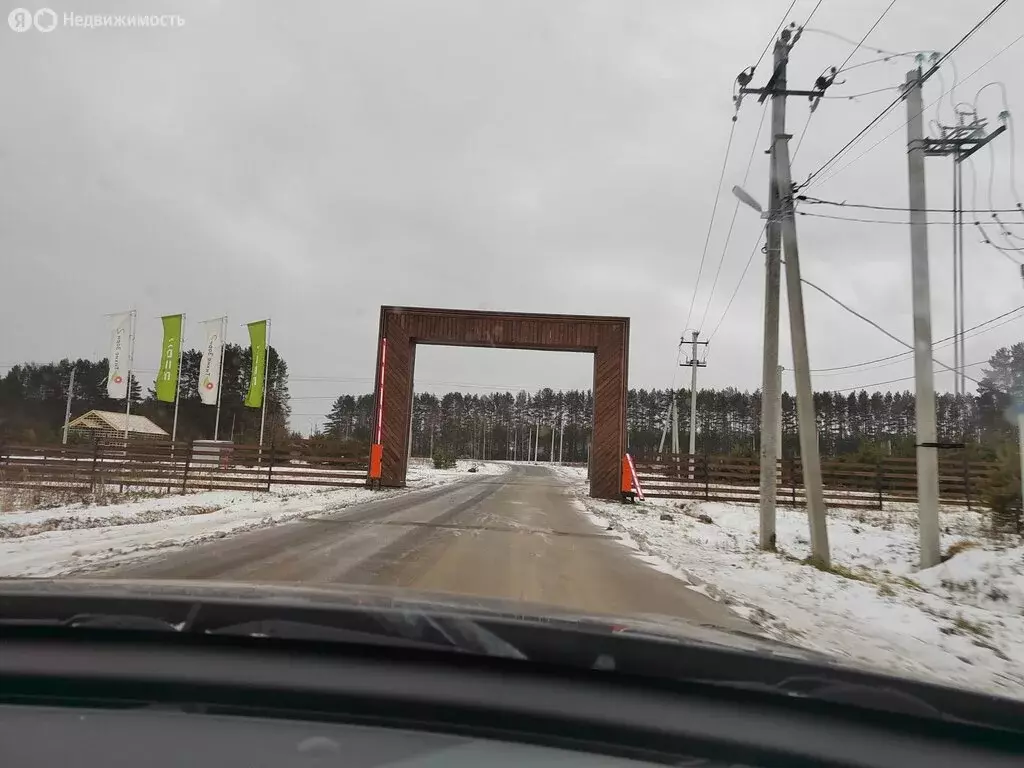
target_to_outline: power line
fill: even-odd
[[[784,24],[786,19],[795,5],[796,0],[791,0],[789,6],[781,18],[768,42],[764,48],[752,70],[751,75],[761,63],[770,48],[775,41],[779,32]]]
[[[816,170],[810,174],[805,182],[798,187],[803,188],[807,186],[825,170],[828,168],[846,152],[851,147],[856,143],[879,122],[887,116],[903,99],[902,87],[900,94],[891,102],[874,118],[852,138],[838,151],[834,154]]]
[[[952,209],[944,208],[924,208],[920,209],[905,207],[854,203],[834,201],[802,195],[798,195],[795,199],[799,202],[811,205],[823,205],[870,210],[901,212],[907,213],[912,212],[945,213],[951,214],[956,212]],[[1021,208],[1003,209],[959,209],[965,213],[1019,213]]]
[[[823,0],[819,0],[815,6],[810,13],[802,26],[805,27],[809,24],[812,19],[822,4]]]
[[[909,55],[905,53],[888,51],[874,46],[863,45],[863,41],[859,44],[853,39],[832,31],[818,28],[805,27],[804,32],[821,34],[835,38],[847,43],[860,46],[877,53],[882,54],[889,58],[898,56]],[[910,55],[916,55],[917,51]]]
[[[806,187],[816,178],[840,158],[869,131],[882,120],[902,101],[904,95],[902,87],[900,94],[891,102],[852,138],[815,171],[806,180],[800,187]],[[1001,0],[998,4],[966,33],[949,51],[939,57],[926,73],[921,76],[920,81],[922,83],[935,72],[942,63],[965,42],[1005,4],[1008,0]]]
[[[1008,0],[1000,0],[997,4],[980,20],[951,48],[939,57],[929,69],[922,77],[922,83],[936,71],[942,63],[961,47],[974,33],[990,20],[991,17],[1005,5]],[[956,81],[950,89],[951,93],[956,87]]]
[[[727,252],[740,206],[740,201],[737,197],[734,208],[723,246],[721,254],[702,317],[697,330],[702,329],[706,320],[711,305]],[[760,121],[754,137],[743,178],[742,186],[746,186],[755,153],[760,141],[763,126],[768,110],[766,106],[762,109]]]
[[[719,320],[714,329],[708,337],[708,345],[710,343],[722,325],[741,287],[755,255],[765,234],[766,228],[766,224],[761,230],[755,242],[747,261],[734,290]]]
[[[805,278],[800,281],[813,288],[831,300],[842,308],[870,325],[891,339],[913,350],[913,346],[909,344],[888,331],[880,325],[869,318],[853,309],[824,289]]]
[[[851,59],[863,45],[866,39],[882,20],[895,4],[897,0],[891,0],[890,4],[886,7],[867,31],[862,37],[859,42],[855,43],[853,48],[838,69],[838,72],[842,72]]]
[[[832,390],[829,391],[840,393],[862,390],[898,382],[911,380],[916,377],[912,375],[906,377],[902,377],[885,381],[845,388]],[[964,367],[972,367],[989,363],[988,359],[965,365]],[[965,377],[979,386],[981,382],[971,377]],[[945,372],[941,370],[933,371],[933,375],[937,375]]]
[[[914,351],[913,345],[899,338],[869,318],[853,309],[819,286],[806,279],[801,279],[801,282],[815,289],[827,297],[843,309],[852,314],[881,332],[889,338],[906,347],[910,350]],[[950,372],[958,373],[957,369],[947,365],[941,361],[932,358],[934,362]]]
[[[905,127],[908,121],[904,121],[892,131],[884,136],[855,158],[817,183],[823,183],[830,180],[861,160],[866,155]],[[1022,34],[1006,45],[964,78],[958,82],[961,85],[985,68],[1024,38],[1024,34]],[[949,92],[944,90],[940,96],[928,104],[922,111],[929,109],[941,101]],[[809,186],[810,178],[801,187]],[[902,99],[902,92],[900,98]]]
[[[821,95],[821,98],[830,99],[846,99],[851,100],[865,96],[888,92],[900,87],[901,86],[891,86],[872,90],[853,94],[841,94],[831,95],[825,94]]]
[[[872,219],[853,217],[846,217],[827,214],[819,214],[810,212],[798,211],[796,213],[801,216],[859,223],[878,224],[905,225],[909,225],[910,221],[894,220]],[[951,225],[953,221],[942,221],[930,220],[924,223],[931,225]]]
[[[880,58],[873,59],[845,67],[836,73],[839,74],[853,70],[862,67],[880,63],[887,63],[898,57],[915,57],[919,55],[924,55],[928,56],[939,53],[931,50],[911,50],[913,51],[893,52]],[[883,52],[868,46],[862,46],[872,50]]]
[[[804,125],[791,158],[791,162],[794,160],[799,152],[812,119],[816,111],[810,111]]]
[[[721,190],[728,163],[729,156],[736,128],[736,116],[734,115],[729,134],[719,178],[714,202],[706,236],[690,306],[684,326],[688,327],[695,306],[695,302],[707,254],[709,244],[712,233],[717,210],[721,197]]]
[[[1021,317],[1010,317],[999,324],[998,321],[1024,310],[1023,305],[964,330],[965,338],[972,338],[1000,327],[1014,321],[1022,319]],[[877,363],[884,363],[888,361],[901,362],[900,358],[905,358],[913,352],[907,351],[857,363],[818,369],[812,369],[812,373],[822,374],[837,373],[854,369],[864,369],[869,366],[878,367],[886,367],[873,365]],[[948,336],[934,342],[933,350],[947,346],[957,337]],[[979,331],[969,336],[965,335],[973,331]],[[997,323],[990,328],[984,328],[993,323]]]

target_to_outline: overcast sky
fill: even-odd
[[[630,316],[630,383],[662,388],[672,384],[678,339],[686,324],[730,126],[733,78],[758,59],[789,0],[378,0],[307,2],[53,0],[56,14],[179,14],[184,27],[0,31],[0,75],[6,107],[0,123],[0,253],[5,273],[0,285],[0,365],[106,354],[105,313],[138,308],[137,366],[153,372],[159,349],[158,315],[186,311],[189,346],[200,343],[194,322],[228,313],[233,341],[246,344],[242,322],[272,317],[272,341],[291,366],[294,426],[308,430],[338,393],[370,391],[380,304]],[[911,338],[908,228],[799,217],[803,274],[903,338]],[[767,140],[756,99],[746,99],[739,114],[717,219],[690,323],[707,337],[717,325],[761,228],[756,212],[740,209],[713,296],[709,297],[735,204],[728,188],[742,182],[752,147],[756,149],[746,188],[765,200]],[[416,389],[437,391],[589,386],[593,362],[584,355],[427,347],[418,355]],[[906,206],[905,109],[901,104],[847,159],[896,132],[838,175],[807,190],[820,198]],[[758,253],[709,350],[701,383],[754,390],[760,382],[763,257]],[[899,0],[867,41],[891,51],[948,50],[996,1]],[[900,352],[903,348],[810,290],[806,295],[812,368],[837,366]],[[967,233],[967,326],[1024,304],[1024,281],[1011,261],[979,242],[972,226]],[[801,181],[895,97],[888,91],[854,100],[823,100],[793,165]],[[926,104],[960,80],[1024,31],[1024,4],[1011,2],[926,84]],[[957,87],[954,100],[971,102],[984,83],[1003,79],[1010,109],[1024,108],[1024,48],[1021,42]],[[790,87],[809,87],[823,68],[844,62],[853,45],[809,30],[792,53]],[[824,0],[808,27],[860,39],[890,0]],[[951,332],[950,227],[930,227],[935,338]],[[914,59],[902,58],[844,72],[830,96],[891,87],[901,82]],[[846,388],[908,376],[910,363],[815,378],[815,388]],[[1014,207],[1010,140],[994,141],[993,201],[997,207]],[[996,347],[1021,339],[1022,323],[1012,323],[968,341],[967,363],[985,359]],[[930,206],[950,206],[951,160],[928,159]],[[976,155],[977,207],[986,207],[992,161],[987,149]],[[799,137],[809,113],[806,99],[789,101],[789,131]],[[999,88],[988,88],[977,106],[994,124],[1003,105]],[[904,215],[814,207],[807,212],[902,220]],[[949,124],[953,114],[949,95],[927,113]],[[798,0],[789,19],[802,24],[817,0]],[[791,367],[787,324],[783,322],[782,363]],[[763,62],[754,79],[762,83],[771,68]],[[850,63],[878,57],[862,49]]]

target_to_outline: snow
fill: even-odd
[[[299,520],[314,515],[414,490],[456,482],[467,477],[468,462],[451,471],[416,465],[410,467],[407,488],[376,491],[365,488],[330,489],[306,486],[273,485],[270,492],[210,491],[178,495],[145,495],[110,504],[92,505],[81,501],[49,508],[0,514],[0,577],[21,576],[52,577],[144,556],[155,550],[193,545],[229,535]],[[496,475],[507,470],[505,465],[478,463],[478,474]]]
[[[772,637],[832,655],[845,662],[904,675],[1021,698],[1024,694],[1024,552],[1020,541],[995,541],[986,535],[983,515],[961,508],[945,508],[940,512],[944,547],[965,547],[943,563],[923,571],[917,570],[917,530],[914,505],[900,504],[877,510],[830,508],[828,529],[834,570],[828,573],[802,562],[810,553],[806,515],[802,509],[777,508],[777,553],[759,550],[757,505],[656,499],[632,505],[593,500],[586,496],[585,470],[563,467],[555,470],[570,483],[580,507],[599,526],[613,530],[646,561],[686,581],[690,588],[724,603]],[[697,516],[706,515],[712,522],[701,522]]]

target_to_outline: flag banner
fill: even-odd
[[[107,396],[112,399],[125,399],[128,395],[129,340],[131,320],[131,312],[111,316],[112,325],[110,339],[109,366],[107,384]]]
[[[183,324],[183,315],[162,316],[163,330],[163,342],[158,372],[156,382],[156,399],[165,402],[175,402],[177,398]]]
[[[220,318],[202,323],[205,336],[205,342],[201,359],[198,383],[198,393],[203,404],[210,405],[216,405],[218,401],[221,372],[221,360],[224,353],[224,346],[225,342],[222,337],[224,318]]]
[[[264,381],[267,367],[267,347],[266,342],[267,320],[247,324],[251,343],[251,370],[249,386],[244,403],[246,407],[258,408],[262,406],[263,400]]]

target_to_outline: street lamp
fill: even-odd
[[[768,215],[758,201],[751,195],[739,186],[734,184],[732,191],[735,197],[749,207],[758,212],[763,219],[767,219]]]

